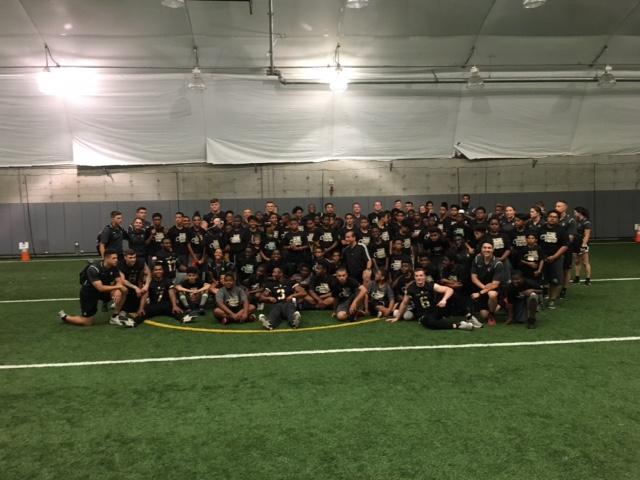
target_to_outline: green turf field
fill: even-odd
[[[640,479],[640,341],[490,348],[389,351],[196,360],[0,370],[0,479],[149,479],[153,478],[324,479]],[[77,301],[1,303],[0,365],[12,365],[351,348],[473,344],[640,336],[640,280],[595,282],[592,287],[574,286],[557,310],[542,312],[537,330],[501,325],[472,332],[428,331],[409,321],[391,325],[380,322],[325,330],[231,334],[180,331],[144,325],[134,330],[107,325],[104,313],[96,327],[82,328],[61,324],[54,315],[60,308],[77,313]],[[0,301],[77,297],[77,278],[84,259],[57,262],[0,263]],[[640,277],[640,245],[593,245],[594,278]],[[327,326],[336,324],[327,315],[304,313],[302,326]],[[193,327],[217,329],[210,314]],[[225,329],[257,329],[256,324]]]

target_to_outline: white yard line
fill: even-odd
[[[143,358],[133,359],[53,363],[4,365],[0,365],[0,370],[34,369],[91,366],[150,363],[167,363],[203,360],[219,360],[253,358],[335,354],[380,352],[403,351],[437,350],[482,348],[517,347],[532,347],[554,345],[587,344],[600,343],[640,341],[640,336],[632,337],[618,337],[539,341],[523,342],[488,343],[432,345],[411,346],[379,347],[295,351],[249,353],[171,357]]]

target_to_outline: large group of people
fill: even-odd
[[[553,310],[565,296],[570,282],[581,284],[581,272],[585,271],[584,285],[590,285],[589,241],[592,233],[588,210],[576,206],[571,216],[567,203],[559,200],[549,212],[540,201],[519,214],[513,206],[498,204],[490,212],[483,206],[472,207],[470,196],[465,194],[457,204],[442,203],[436,208],[431,201],[419,205],[398,200],[387,210],[380,201],[373,202],[373,210],[365,214],[360,203],[354,202],[350,211],[339,217],[332,202],[325,203],[320,212],[314,203],[282,213],[274,202],[267,201],[263,211],[223,211],[220,200],[212,198],[207,214],[177,212],[170,227],[160,213],[153,213],[149,222],[147,208],[139,207],[132,222],[126,227],[120,211],[111,212],[111,220],[97,236],[97,249],[101,259],[87,264],[80,274],[80,315],[57,314],[66,323],[92,326],[101,300],[105,309],[111,309],[110,323],[131,328],[154,316],[170,316],[183,323],[190,323],[210,310],[221,325],[258,321],[270,331],[284,322],[297,329],[306,310],[328,310],[337,321],[353,321],[368,315],[387,319],[391,323],[401,320],[415,320],[427,328],[468,330],[496,325],[496,312],[506,311],[506,324],[522,323],[534,329],[537,312],[544,306]],[[576,275],[571,279],[572,265]]]

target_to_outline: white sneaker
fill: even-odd
[[[469,319],[468,317],[465,321],[472,324],[474,328],[479,329],[483,327],[483,325],[475,316],[471,315]]]
[[[136,323],[133,319],[129,318],[125,319],[127,320],[122,320],[122,326],[129,328],[134,328],[138,325]]]
[[[119,326],[123,326],[123,322],[122,321],[118,316],[119,315],[114,315],[110,318],[109,323],[109,324]]]
[[[185,315],[184,315],[181,320],[181,323],[186,324],[186,323],[190,323],[193,321],[194,317],[191,315],[187,315],[189,314]]]
[[[266,330],[273,330],[273,327],[268,320],[264,314],[260,314],[258,317],[258,320]]]
[[[291,327],[294,328],[294,329],[299,327],[300,325],[300,323],[301,315],[299,311],[295,311],[297,312],[294,312],[293,319],[291,323]]]
[[[465,321],[461,321],[458,325],[458,329],[467,330],[472,330],[474,329],[474,325],[472,323]]]
[[[68,315],[63,311],[65,310],[60,310],[57,314],[58,318],[62,321],[65,322],[65,317]]]

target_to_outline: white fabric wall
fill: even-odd
[[[459,85],[353,85],[344,94],[333,94],[323,85],[283,85],[265,78],[205,76],[208,86],[206,92],[190,92],[186,87],[188,74],[150,74],[142,75],[101,75],[96,95],[71,100],[40,95],[34,75],[0,75],[0,166],[52,165],[70,163],[91,166],[204,162],[216,164],[243,164],[281,162],[312,162],[333,159],[364,159],[451,158],[455,148],[470,158],[528,158],[555,155],[640,154],[640,87],[619,83],[613,89],[601,89],[595,84],[487,84],[482,91],[470,91]]]

